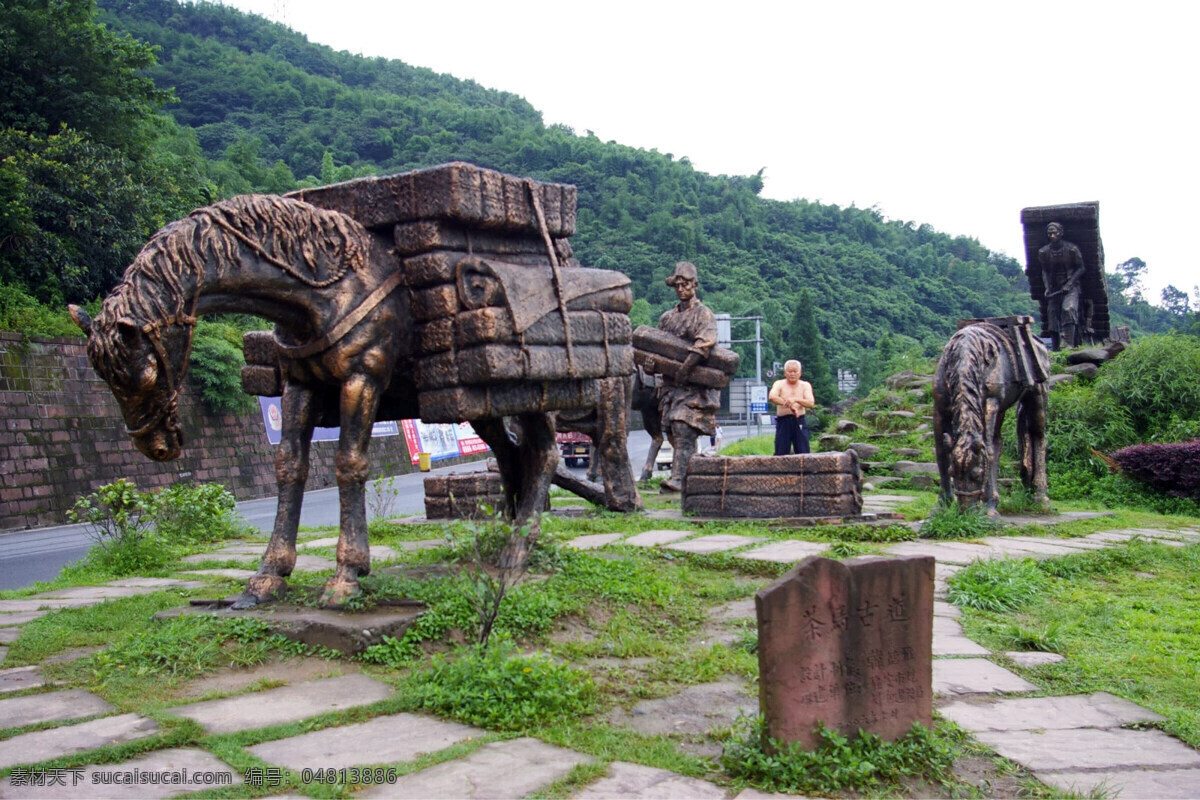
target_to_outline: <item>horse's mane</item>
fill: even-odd
[[[299,201],[271,195],[242,195],[199,209],[159,230],[134,258],[116,289],[106,298],[95,321],[88,346],[93,363],[107,377],[124,373],[119,366],[127,363],[130,357],[116,323],[123,319],[139,326],[158,320],[176,319],[191,312],[201,287],[200,278],[208,264],[215,265],[217,276],[239,268],[244,246],[257,251],[259,258],[273,264],[311,287],[327,286],[339,280],[347,271],[362,271],[369,260],[370,239],[365,229],[348,216]],[[194,284],[189,292],[185,283]]]
[[[976,436],[985,440],[984,421],[984,408],[987,390],[987,374],[990,366],[1003,357],[1002,346],[995,333],[986,326],[972,325],[958,331],[951,339],[947,347],[947,366],[943,374],[946,383],[945,395],[951,406],[953,417],[953,428],[960,436]]]

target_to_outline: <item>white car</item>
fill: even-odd
[[[655,466],[657,470],[670,470],[672,466],[674,453],[673,448],[669,441],[664,440],[656,457]]]

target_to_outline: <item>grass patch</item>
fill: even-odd
[[[1002,523],[988,516],[979,508],[973,508],[963,511],[956,504],[936,506],[920,528],[920,537],[945,540],[950,539],[974,539],[989,535],[1000,529]]]
[[[827,796],[852,792],[891,794],[901,791],[905,782],[916,779],[938,784],[953,783],[953,765],[962,748],[962,734],[948,725],[929,730],[917,725],[905,736],[893,743],[884,743],[876,736],[862,732],[851,739],[822,725],[818,730],[820,742],[815,750],[806,750],[798,744],[768,738],[764,717],[743,718],[726,746],[720,763],[733,778],[743,780],[765,791]]]
[[[1046,575],[1033,559],[994,559],[974,562],[950,577],[947,583],[949,601],[960,606],[991,611],[1009,611],[1017,609],[1029,603],[1043,591],[1047,583]]]

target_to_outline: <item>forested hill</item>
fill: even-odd
[[[711,176],[668,154],[643,151],[543,123],[540,113],[518,96],[395,61],[335,52],[279,25],[219,5],[178,3],[171,0],[99,0],[100,22],[162,48],[149,72],[160,89],[172,89],[178,101],[166,108],[203,151],[207,199],[255,190],[274,192],[367,174],[383,174],[462,159],[508,172],[579,186],[578,232],[572,243],[583,264],[622,270],[635,281],[635,321],[650,321],[674,299],[664,280],[677,260],[693,260],[701,270],[703,299],[717,311],[764,317],[764,362],[781,361],[798,351],[796,310],[801,289],[809,289],[830,365],[871,374],[878,342],[886,334],[901,348],[918,344],[931,353],[944,342],[958,318],[1034,312],[1020,263],[989,251],[973,239],[947,236],[923,224],[884,220],[876,211],[804,201],[780,202],[761,199],[762,176]],[[734,338],[753,335],[749,326]]]

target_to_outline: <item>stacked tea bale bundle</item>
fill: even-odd
[[[250,331],[243,334],[243,350],[246,364],[240,369],[243,391],[251,395],[270,397],[281,396],[283,387],[281,358],[272,331]]]
[[[482,507],[485,503],[495,513],[501,514],[507,511],[507,502],[499,471],[480,471],[469,473],[425,477],[424,484],[426,518],[431,519],[482,519],[488,515]]]
[[[859,516],[862,511],[861,486],[862,482],[857,453],[847,452],[778,456],[694,456],[689,463],[683,498],[684,513],[715,517],[779,518],[784,517],[839,517]]]
[[[691,343],[658,328],[642,325],[633,332],[634,361],[649,374],[659,374],[674,379],[689,353]],[[728,385],[731,377],[737,370],[740,357],[735,351],[718,346],[712,348],[707,359],[693,369],[688,378],[688,383],[710,388],[723,388]]]
[[[448,422],[584,407],[595,402],[595,379],[633,373],[632,330],[627,316],[633,300],[628,278],[619,272],[578,267],[566,239],[574,233],[576,191],[574,186],[537,182],[461,163],[380,178],[369,178],[292,193],[292,197],[346,213],[370,229],[389,232],[411,297],[414,334],[415,381],[422,420]]]

